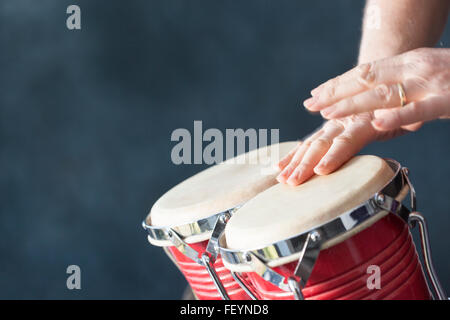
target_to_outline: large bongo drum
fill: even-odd
[[[415,212],[415,192],[409,180],[407,170],[395,161],[382,159],[374,156],[356,156],[337,171],[327,176],[315,176],[305,183],[296,187],[278,184],[260,193],[241,207],[235,215],[231,217],[219,239],[220,252],[225,266],[243,287],[251,291],[253,296],[259,299],[422,299],[447,299],[433,268],[425,221],[419,213],[410,211],[402,202],[410,192],[411,208]],[[425,264],[432,290],[429,288],[411,236],[409,227],[419,223]]]
[[[174,187],[162,196],[153,206],[149,214],[143,223],[143,227],[148,233],[148,239],[151,244],[162,247],[184,275],[192,289],[197,299],[249,299],[249,295],[245,291],[233,278],[231,274],[223,265],[222,259],[218,254],[218,237],[222,232],[226,222],[236,209],[262,191],[276,184],[276,172],[273,168],[273,162],[287,154],[295,146],[297,142],[284,142],[255,150],[231,159],[202,171]]]

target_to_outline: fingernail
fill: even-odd
[[[318,96],[314,96],[310,98],[309,98],[303,102],[303,105],[307,108],[311,108],[316,102],[318,98]]]
[[[384,123],[384,120],[380,118],[376,119],[375,118],[372,122],[373,125],[377,127],[382,127]]]
[[[277,176],[277,180],[281,182],[286,180],[287,176],[288,178],[291,172],[291,168],[286,168]]]
[[[291,171],[291,170],[292,169],[288,168],[284,170],[283,171],[281,175],[284,177],[288,177],[290,175]]]
[[[291,175],[287,181],[288,184],[294,186],[298,184],[298,180],[301,174],[301,170],[298,170],[296,171]]]
[[[332,107],[329,107],[320,111],[322,116],[325,117],[330,117],[334,115],[332,114],[336,111],[336,107],[334,106],[330,106]]]
[[[325,161],[320,161],[318,165],[314,168],[314,172],[317,174],[323,174],[324,169],[327,167],[327,162]]]

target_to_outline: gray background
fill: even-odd
[[[281,141],[300,138],[318,126],[322,119],[306,112],[300,103],[315,85],[352,67],[356,61],[363,1],[302,1],[286,0],[208,1],[204,0],[124,1],[2,0],[0,8],[0,298],[137,298],[179,298],[185,286],[185,280],[159,249],[149,246],[139,224],[158,197],[172,186],[205,167],[200,165],[175,166],[170,162],[171,132],[178,127],[193,130],[193,120],[202,120],[204,128],[280,128]],[[450,292],[449,226],[450,200],[447,182],[450,174],[448,141],[450,126],[443,121],[424,126],[419,132],[367,147],[363,152],[394,158],[410,167],[419,197],[420,210],[429,218],[436,267],[446,288]],[[82,12],[82,31],[70,31],[65,28],[66,9],[69,4],[80,4]],[[82,268],[82,291],[66,290],[66,266],[76,264]],[[448,30],[441,45],[449,46]]]

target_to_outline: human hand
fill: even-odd
[[[360,65],[341,75],[322,84],[311,92],[313,97],[304,102],[305,107],[311,111],[320,111],[323,117],[327,119],[335,119],[365,112],[373,112],[374,117],[371,122],[375,129],[383,131],[401,128],[408,130],[415,130],[424,122],[440,118],[446,118],[450,116],[450,49],[434,48],[423,48],[410,51],[406,53],[365,64]],[[401,84],[406,94],[406,103],[402,108],[398,85]]]
[[[298,145],[276,165],[281,172],[276,179],[282,183],[286,183],[294,186],[302,183],[311,177],[315,173],[321,175],[328,174],[337,169],[359,151],[363,147],[367,144],[375,140],[379,140],[388,139],[406,132],[402,129],[399,129],[381,132],[375,129],[371,124],[374,116],[370,113],[357,114],[345,118],[329,120],[317,131]]]
[[[329,119],[320,129],[302,142],[276,165],[281,172],[277,178],[279,182],[297,185],[304,182],[314,174],[328,174],[337,169],[367,144],[375,140],[389,139],[409,131],[414,131],[420,128],[423,122],[450,116],[450,49],[417,49],[397,56],[361,65],[319,86],[311,92],[313,97],[305,101],[305,107],[312,111],[321,111],[322,116]],[[397,83],[401,83],[406,94],[407,102],[402,108]]]

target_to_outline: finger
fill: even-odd
[[[299,163],[286,182],[288,184],[294,186],[298,185],[310,178],[314,174],[313,170],[315,165],[319,162],[323,155],[324,155],[331,145],[331,142],[329,143],[321,139],[317,139],[319,140],[314,141],[305,153],[303,157],[301,162]]]
[[[300,163],[297,167],[293,172],[287,181],[288,184],[295,186],[302,183],[310,178],[314,173],[313,169],[329,149],[333,142],[333,139],[340,134],[343,130],[342,125],[331,125],[324,128],[324,133],[319,137],[312,142],[310,146],[305,153]]]
[[[407,131],[411,131],[413,132],[418,130],[423,126],[423,122],[417,122],[409,125],[401,126],[401,128]]]
[[[365,64],[358,66],[338,77],[331,79],[312,91],[313,97],[304,102],[305,107],[312,111],[318,111],[346,97],[352,96],[382,83],[392,84],[401,81],[401,66],[397,58],[391,58]]]
[[[290,162],[297,151],[302,143],[303,142],[299,142],[296,147],[292,149],[289,153],[278,162],[275,166],[277,170],[283,170],[289,163]]]
[[[366,126],[355,126],[345,130],[345,131],[333,140],[333,143],[328,151],[319,163],[314,169],[314,172],[319,175],[329,174],[337,169],[353,156],[373,138],[373,133],[371,127],[370,129]]]
[[[281,183],[286,183],[289,178],[297,166],[298,166],[311,143],[310,141],[305,141],[297,150],[296,152],[289,163],[277,177],[277,180]]]
[[[404,126],[401,126],[401,129],[403,129],[403,131],[416,131],[420,129],[421,126],[422,128],[423,122],[417,122],[415,123]],[[382,118],[387,114],[388,114],[393,111],[390,109],[378,109],[374,111],[374,119],[377,118]],[[386,136],[390,139],[397,135],[393,134],[391,138],[391,134]]]
[[[372,125],[379,131],[391,130],[418,122],[424,122],[433,120],[443,116],[447,116],[450,115],[450,95],[446,95],[444,96],[436,96],[428,98],[425,100],[410,103],[405,106],[400,108],[392,109],[391,112],[387,113],[381,118],[376,118],[372,121]]]
[[[304,141],[298,148],[289,162],[285,167],[281,173],[277,176],[277,180],[282,183],[286,183],[286,182],[292,173],[298,165],[302,159],[304,154],[311,144],[313,140],[319,137],[323,132],[323,128],[318,128],[320,129],[314,132],[307,138]]]
[[[331,119],[345,117],[354,114],[373,111],[379,109],[384,109],[395,108],[401,105],[401,98],[398,83],[389,85],[383,84],[378,85],[374,88],[363,92],[354,96],[341,100],[331,106],[327,107],[321,111],[322,116],[327,119]],[[416,101],[424,97],[426,93],[424,87],[419,85],[414,81],[405,81],[402,86],[408,98],[412,101]]]

